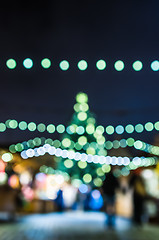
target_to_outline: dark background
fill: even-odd
[[[62,1],[51,1],[35,2],[27,1],[22,3],[22,1],[1,3],[0,12],[0,113],[0,121],[4,122],[8,119],[24,120],[28,122],[33,121],[38,124],[42,122],[46,124],[50,123],[67,125],[73,113],[73,106],[75,102],[75,97],[78,92],[83,91],[88,94],[89,100],[90,110],[95,113],[97,119],[97,123],[106,126],[110,124],[114,125],[123,124],[123,125],[140,123],[144,124],[149,121],[154,122],[159,121],[159,99],[158,95],[159,83],[159,73],[152,71],[150,65],[152,61],[159,59],[159,13],[158,15],[159,4],[158,0],[150,1],[139,0],[129,1]],[[27,131],[23,132],[19,130],[8,130],[0,134],[0,144],[7,144],[30,139],[31,137],[42,136],[55,138],[45,133],[32,132]],[[152,143],[157,133],[154,129],[153,133],[145,132],[141,134],[134,134],[135,139],[140,139]],[[43,69],[40,64],[41,60],[46,57],[51,59],[53,65],[48,69]],[[77,62],[84,58],[88,63],[88,69],[85,71],[80,71],[77,67]],[[124,71],[118,72],[114,69],[114,62],[120,59],[125,63]],[[143,69],[139,72],[135,72],[132,68],[132,63],[137,60],[143,61]],[[17,67],[13,70],[8,69],[5,63],[8,58],[14,58],[17,63]],[[34,63],[33,69],[25,69],[22,64],[24,59],[30,57]],[[104,59],[107,63],[107,68],[103,71],[97,70],[96,63],[100,59]],[[59,63],[64,59],[70,62],[70,67],[68,71],[62,71],[59,67]]]

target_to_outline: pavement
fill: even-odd
[[[130,220],[120,217],[116,217],[116,223],[115,228],[111,229],[104,225],[106,218],[104,213],[98,212],[87,212],[78,211],[74,212],[56,213],[40,214],[36,214],[18,217],[16,222],[11,223],[4,221],[0,221],[0,240],[45,240],[85,240],[101,240],[105,239],[116,240],[151,240],[149,239],[157,240],[159,237],[159,226],[155,225],[145,224],[141,227],[133,227]]]

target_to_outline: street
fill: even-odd
[[[42,240],[60,240],[64,239],[75,240],[81,239],[83,240],[88,239],[93,240],[97,239],[128,240],[147,240],[151,239],[158,240],[159,230],[158,226],[150,225],[147,224],[142,227],[132,227],[131,222],[126,219],[118,217],[116,219],[116,225],[115,229],[109,229],[104,226],[105,217],[103,213],[95,213],[93,212],[85,213],[79,211],[79,212],[54,213],[44,214],[37,214],[19,217],[15,223],[0,222],[0,240],[31,240],[35,239]]]

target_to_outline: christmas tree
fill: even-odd
[[[106,156],[108,152],[104,149],[105,143],[105,138],[103,135],[105,129],[101,126],[97,126],[95,118],[93,114],[89,111],[88,98],[87,94],[81,92],[76,95],[76,102],[74,106],[74,113],[71,120],[69,125],[66,129],[66,133],[62,136],[61,143],[61,147],[64,149],[93,155]],[[72,181],[79,181],[93,186],[100,187],[105,177],[106,172],[110,171],[110,166],[105,164],[104,165],[92,163],[88,163],[87,161],[75,161],[75,160],[59,158],[58,164],[57,168],[62,171],[68,173]]]

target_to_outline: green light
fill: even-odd
[[[43,132],[47,129],[46,128],[45,124],[41,123],[39,124],[38,124],[37,129],[39,132]]]
[[[118,149],[120,146],[120,142],[118,140],[114,140],[113,143],[113,147],[114,149]]]
[[[139,133],[143,132],[144,128],[142,124],[137,124],[135,127],[135,131]]]
[[[33,142],[35,146],[40,146],[42,142],[40,138],[38,137],[37,137],[33,139]]]
[[[65,71],[69,69],[69,65],[68,61],[64,60],[62,61],[61,61],[59,65],[61,69],[61,70]]]
[[[86,183],[90,183],[92,180],[92,176],[91,175],[87,173],[87,175],[86,173],[83,177],[84,182]]]
[[[34,140],[30,139],[30,141],[29,139],[27,143],[28,147],[33,148],[35,147]]]
[[[4,132],[6,129],[6,125],[4,123],[0,123],[0,132]]]
[[[13,59],[8,59],[6,63],[7,67],[10,69],[14,69],[16,66],[16,61]]]
[[[68,159],[64,161],[64,164],[66,168],[72,168],[73,166],[73,161],[69,159]]]
[[[119,60],[115,62],[114,67],[117,71],[122,71],[124,69],[124,65],[123,61]]]
[[[105,146],[107,150],[109,150],[113,147],[113,143],[110,141],[106,141]]]
[[[78,167],[82,169],[86,168],[87,166],[87,162],[78,161]]]
[[[79,106],[80,110],[84,112],[87,112],[89,109],[89,107],[87,103],[81,103]]]
[[[45,141],[45,144],[53,145],[53,140],[49,138],[50,139],[46,139]]]
[[[128,146],[130,147],[134,145],[135,140],[132,138],[128,138],[126,141]]]
[[[145,125],[145,129],[148,131],[152,131],[154,128],[153,124],[151,122],[147,122]]]
[[[132,66],[134,67],[132,68],[136,71],[140,71],[143,67],[143,65],[141,61],[135,61]]]
[[[103,60],[99,60],[98,62],[97,60],[96,66],[98,70],[104,70],[106,67],[106,62]]]
[[[68,134],[72,134],[76,132],[77,125],[76,127],[76,125],[74,126],[75,125],[71,125],[67,127],[66,130]]]
[[[19,123],[15,120],[10,120],[9,125],[9,127],[13,129],[17,128],[18,124]]]
[[[159,121],[154,124],[155,129],[159,131]]]
[[[46,69],[50,68],[51,64],[51,63],[50,59],[46,58],[44,58],[41,62],[42,67]]]
[[[28,125],[28,130],[31,131],[35,131],[36,129],[36,124],[34,122],[30,122]]]
[[[33,62],[30,58],[26,58],[23,62],[23,66],[28,69],[32,68],[33,64]]]
[[[84,136],[82,136],[78,138],[78,143],[83,146],[84,145],[87,143],[87,138]]]
[[[110,165],[104,164],[102,167],[102,171],[106,173],[110,172],[111,168]]]
[[[139,140],[138,140],[134,142],[134,147],[137,149],[141,149],[143,147],[143,143]]]
[[[106,127],[106,133],[110,135],[112,135],[114,132],[114,127],[110,125]]]
[[[25,121],[21,121],[19,124],[19,129],[22,130],[26,130],[27,128],[27,123]]]
[[[90,124],[95,124],[96,122],[95,118],[91,117],[87,119],[87,123]]]
[[[80,135],[82,135],[85,131],[84,127],[82,126],[78,126],[76,129],[76,133]]]
[[[19,152],[21,152],[24,148],[24,147],[21,143],[17,143],[15,146],[15,150]]]
[[[102,169],[103,168],[98,168],[96,171],[98,176],[104,176],[105,174]]]
[[[71,143],[71,140],[68,138],[64,138],[62,141],[62,145],[67,148],[70,147]]]
[[[81,146],[78,142],[74,144],[76,145],[74,147],[76,148],[74,149],[81,150],[83,146]]]
[[[86,132],[89,134],[93,134],[95,130],[95,128],[94,124],[91,124],[91,123],[87,125],[86,128]]]
[[[73,108],[75,108],[73,109],[77,112],[80,112],[80,104],[78,103],[76,103]]]
[[[134,126],[130,124],[129,124],[125,127],[125,131],[128,133],[132,133],[134,130]]]
[[[87,118],[87,113],[83,112],[79,112],[77,116],[80,121],[85,121]]]
[[[59,133],[63,133],[65,130],[65,126],[61,124],[59,124],[56,128],[57,132]]]
[[[101,138],[97,138],[97,142],[99,145],[103,145],[105,142],[105,137],[103,136],[99,137]]]
[[[86,70],[88,65],[86,61],[84,60],[82,60],[78,62],[78,68],[83,71]]]
[[[15,146],[14,144],[13,144],[9,146],[9,151],[13,153],[16,153]]]
[[[88,101],[88,97],[86,93],[81,92],[77,94],[76,97],[76,101],[79,103],[87,103]]]
[[[61,142],[59,140],[55,140],[53,143],[54,147],[58,148],[59,147],[61,146]]]
[[[9,119],[5,121],[5,124],[7,128],[10,128],[9,124],[11,120],[12,119]]]
[[[53,124],[49,124],[47,127],[47,131],[50,133],[54,133],[55,131],[55,126]]]
[[[96,132],[100,134],[103,134],[104,132],[104,127],[100,125],[96,127]]]

